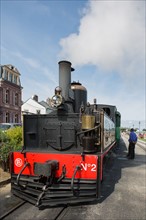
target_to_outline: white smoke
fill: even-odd
[[[60,44],[62,48],[60,55],[62,59],[66,58],[72,62],[74,66],[89,64],[97,66],[98,68],[107,72],[110,71],[115,71],[121,74],[134,76],[132,74],[138,75],[144,73],[145,42],[145,1],[130,1],[89,1],[83,13],[80,21],[80,25],[77,33],[71,33],[68,37],[61,39]]]

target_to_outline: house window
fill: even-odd
[[[0,78],[2,78],[3,72],[3,68],[1,66],[0,68]]]
[[[6,117],[5,120],[7,124],[10,120],[10,114],[8,113],[6,113]]]
[[[11,73],[9,73],[9,81],[12,82],[13,82],[13,74]]]
[[[20,80],[20,78],[18,76],[17,85],[21,85]]]
[[[5,95],[5,103],[9,103],[10,99],[10,93],[8,89],[7,88]]]
[[[7,80],[8,80],[8,71],[6,70],[4,70],[4,79]]]
[[[18,123],[18,114],[15,114],[15,123]]]
[[[18,78],[15,74],[14,76],[14,83],[17,84],[17,78]]]
[[[16,93],[15,96],[15,105],[18,106],[18,93]]]

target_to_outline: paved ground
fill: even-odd
[[[93,205],[73,207],[68,208],[60,217],[59,220],[71,220],[75,219],[80,220],[118,220],[116,219],[123,220],[146,220],[146,156],[144,151],[138,146],[136,146],[136,155],[135,160],[128,160],[126,157],[128,144],[127,139],[123,137],[121,140],[120,145],[112,156],[112,160],[109,161],[108,165],[105,170],[104,176],[104,180],[102,186],[102,197],[99,203]]]
[[[10,182],[10,173],[8,172],[4,172],[2,168],[0,166],[0,186],[1,186],[9,182]]]

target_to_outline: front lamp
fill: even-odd
[[[61,105],[63,101],[63,99],[61,93],[62,89],[60,87],[56,87],[55,90],[55,95],[52,97],[51,102],[51,106],[53,107],[57,107]]]

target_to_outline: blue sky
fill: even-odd
[[[72,74],[72,81],[79,81],[88,89],[88,99],[91,103],[95,97],[98,103],[116,105],[122,116],[122,120],[145,120],[145,85],[146,87],[145,67],[145,1],[108,1],[64,0],[51,0],[38,0],[15,1],[13,0],[1,0],[1,39],[0,46],[1,54],[0,61],[1,65],[12,64],[21,72],[21,83],[23,87],[22,96],[24,102],[34,94],[39,95],[39,101],[52,97],[54,93],[54,89],[58,84],[58,62],[61,60],[67,60],[71,62],[75,70]]]

